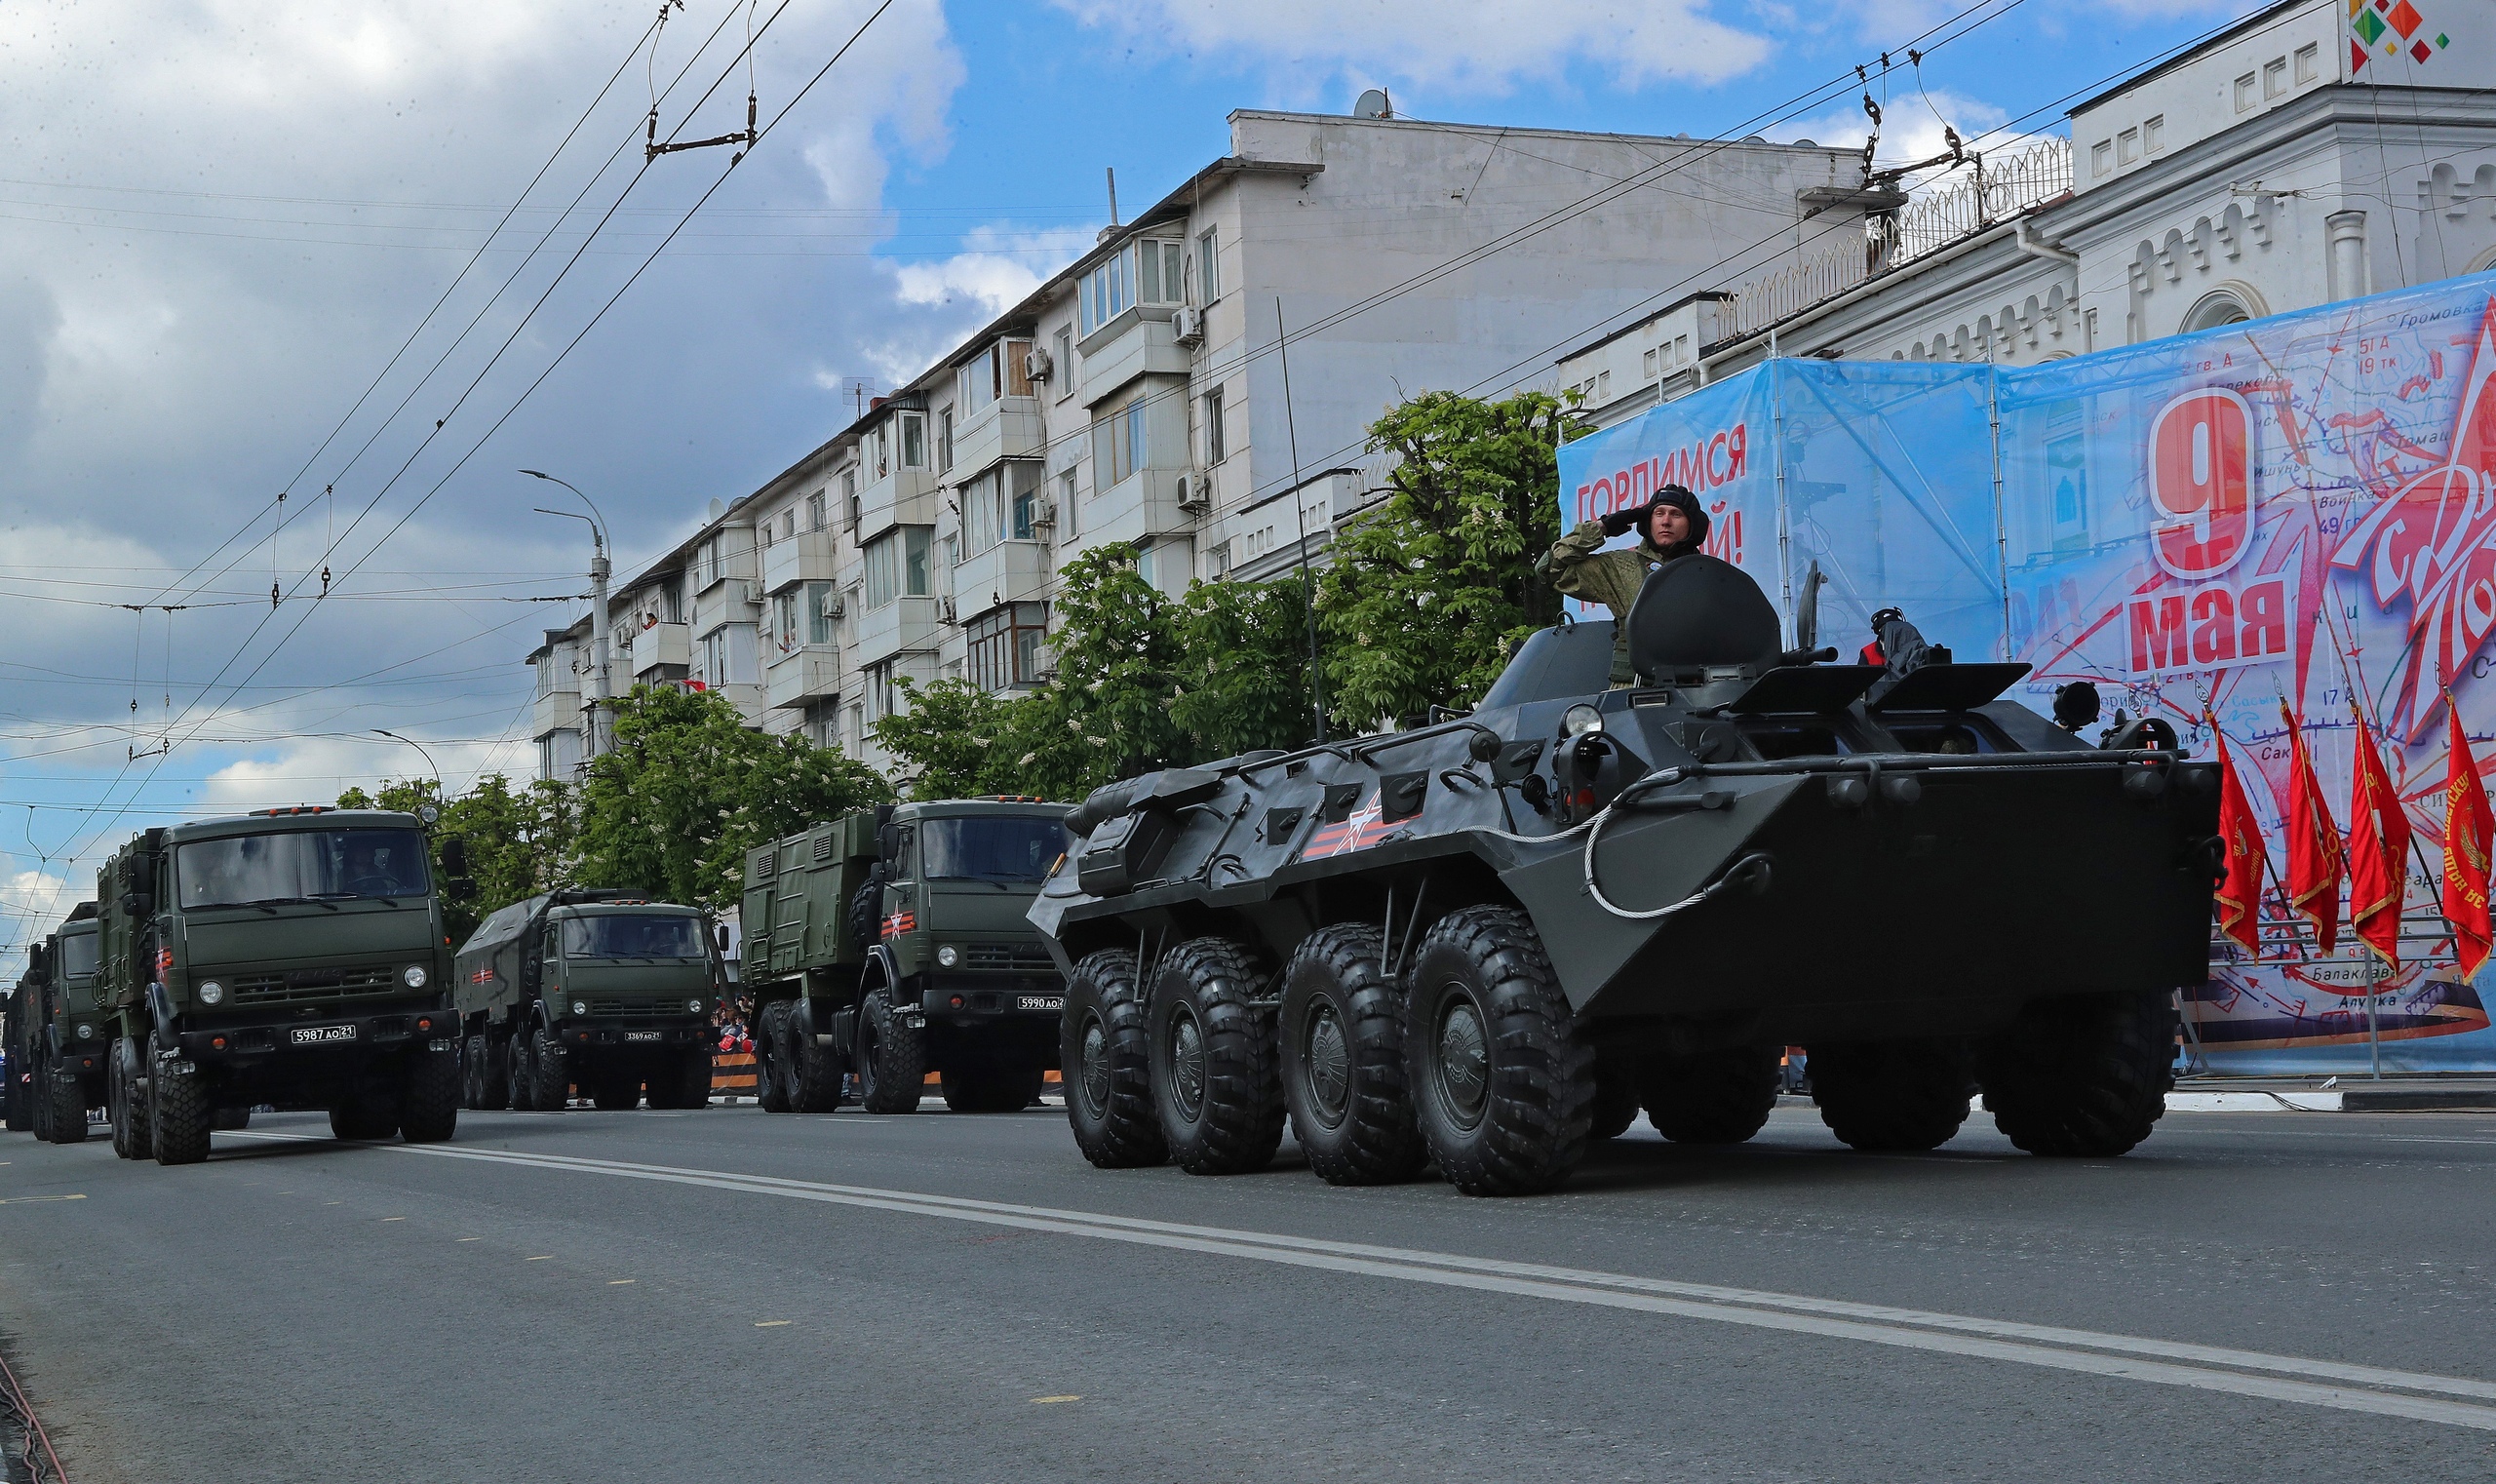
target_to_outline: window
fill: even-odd
[[[775,522],[767,519],[759,527],[759,538],[760,547],[767,550],[773,542]]]
[[[987,881],[1039,883],[1069,848],[1068,833],[1058,819],[1047,817],[989,816],[930,820],[918,826],[922,878],[931,880],[963,879]]]
[[[929,595],[929,564],[930,530],[922,527],[906,527],[870,542],[865,551],[866,604],[869,608],[879,607],[899,597],[924,597]]]
[[[806,500],[807,529],[815,531],[825,530],[827,524],[825,492],[818,490],[808,495]]]
[[[997,341],[957,371],[957,389],[963,420],[971,420],[1002,397],[1032,396],[1025,357],[1032,344],[1029,340],[1010,339]]]
[[[2295,81],[2299,86],[2316,81],[2319,75],[2319,44],[2311,43],[2299,49],[2294,55]]]
[[[1149,398],[1139,393],[1122,407],[1097,417],[1092,425],[1097,489],[1120,483],[1149,462],[1146,414]]]
[[[2156,155],[2164,147],[2164,115],[2148,118],[2142,126],[2145,152]]]
[[[1033,540],[1036,491],[1040,482],[1040,465],[1026,459],[1005,462],[963,487],[961,493],[962,551],[975,557],[1007,539]]]
[[[702,543],[697,549],[695,566],[700,585],[705,588],[721,580],[719,543],[716,537]]]
[[[1054,335],[1053,373],[1060,398],[1071,395],[1074,386],[1073,366],[1073,334],[1072,327],[1058,329]]]
[[[781,535],[785,538],[794,536],[797,529],[797,512],[794,506],[783,510],[780,517]]]
[[[2091,154],[2092,176],[2102,176],[2108,174],[2112,167],[2113,144],[2111,140],[2100,140],[2092,147]]]
[[[708,950],[697,919],[690,916],[628,913],[602,913],[594,916],[566,918],[562,921],[562,955],[568,958],[618,959],[707,959]]]
[[[176,847],[176,872],[181,904],[187,908],[331,897],[351,898],[423,897],[430,889],[423,837],[415,830],[386,829],[328,830],[255,834],[185,843]]]
[[[954,463],[955,438],[955,412],[949,406],[937,413],[938,428],[936,453],[937,457],[937,470],[941,473],[950,471]]]
[[[665,622],[682,623],[685,621],[683,609],[683,594],[680,585],[669,584],[662,589]]]
[[[1203,422],[1205,432],[1206,459],[1208,465],[1219,464],[1227,455],[1227,445],[1224,418],[1224,392],[1218,387],[1204,394],[1202,399]]]
[[[2140,156],[2138,128],[2122,131],[2117,137],[2118,165],[2129,165],[2137,161]]]
[[[892,714],[892,693],[890,665],[885,663],[867,667],[862,677],[866,692],[867,714],[865,720],[878,721]],[[853,710],[853,719],[858,714]]]
[[[554,692],[554,660],[551,653],[539,658],[536,663],[536,694],[541,698]]]
[[[842,487],[847,524],[854,529],[861,521],[860,501],[858,490],[858,471],[854,468],[843,472]]]
[[[888,420],[878,425],[873,434],[874,464],[875,478],[881,479],[890,474],[889,444],[888,434],[890,425]]]
[[[2238,112],[2243,112],[2252,108],[2255,102],[2256,73],[2245,73],[2235,79],[2233,90],[2234,109]]]
[[[903,468],[924,468],[927,462],[925,443],[925,418],[922,412],[904,412],[896,419],[899,425],[900,461]]]
[[[838,746],[838,709],[836,701],[810,701],[804,705],[802,728],[805,739],[814,748],[832,750]]]
[[[798,606],[800,592],[792,589],[775,594],[772,601],[772,632],[779,653],[786,654],[792,652],[799,643]]]
[[[1209,305],[1219,298],[1221,292],[1218,259],[1218,246],[1216,229],[1209,228],[1197,236],[1197,281],[1201,304]]]
[[[1034,525],[1037,500],[1035,479],[1029,482],[1017,479],[1010,496],[1008,528],[1013,539],[1030,540],[1034,538]]]
[[[863,758],[867,736],[864,703],[853,703],[848,709],[848,744],[854,757]]]
[[[964,627],[967,644],[968,678],[985,690],[995,691],[1014,685],[1035,683],[1038,644],[1044,633],[1044,608],[1039,603],[1019,603],[1006,605],[970,621]]]
[[[832,584],[826,580],[805,583],[804,601],[807,629],[806,644],[820,645],[834,643],[833,620],[829,612],[832,597]]]
[[[1653,380],[1658,378],[1660,347],[1646,350],[1643,360],[1643,375],[1646,379]]]
[[[2262,69],[2264,96],[2266,99],[2278,98],[2287,90],[2287,63],[2285,58],[2279,58],[2265,63]]]
[[[1184,301],[1184,245],[1175,241],[1145,241],[1136,245],[1140,273],[1139,303],[1175,303]]]
[[[1077,470],[1068,469],[1058,475],[1058,520],[1061,539],[1071,538],[1077,533],[1076,505]]]
[[[1179,303],[1184,297],[1184,246],[1176,241],[1144,240],[1125,246],[1086,275],[1078,291],[1080,330],[1086,336],[1139,303]]]

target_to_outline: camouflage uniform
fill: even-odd
[[[1643,535],[1635,547],[1607,552],[1600,549],[1608,539],[1599,520],[1587,520],[1555,543],[1538,565],[1559,593],[1609,607],[1616,621],[1616,637],[1610,681],[1615,687],[1632,684],[1635,678],[1630,662],[1626,617],[1648,575],[1669,559]]]

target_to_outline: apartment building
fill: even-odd
[[[1854,243],[1835,243],[1619,327],[1560,358],[1560,378],[1585,391],[1589,419],[1606,427],[1773,354],[2025,365],[2496,268],[2496,17],[2438,5],[2435,20],[2404,0],[2286,0],[2071,109],[2069,137],[2031,140],[1952,171],[1938,183],[1873,213]]]
[[[1099,543],[1135,543],[1147,580],[1175,595],[1193,580],[1257,579],[1288,571],[1382,491],[1384,462],[1366,449],[1366,429],[1388,406],[1431,388],[1493,396],[1548,380],[1555,352],[1623,314],[1861,239],[1869,197],[1858,188],[1859,152],[1814,145],[1522,130],[1396,119],[1244,111],[1229,116],[1230,146],[998,318],[874,405],[765,488],[715,509],[695,538],[617,590],[613,626],[633,678],[681,680],[728,693],[754,722],[886,766],[871,726],[901,702],[898,683],[959,677],[1000,693],[1038,683],[1047,669],[1054,598],[1066,564]],[[541,680],[567,652],[552,642],[538,653]],[[540,734],[542,759],[566,756]]]

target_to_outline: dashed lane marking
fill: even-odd
[[[379,1219],[384,1223],[397,1222],[407,1220],[403,1215]]]
[[[636,1284],[638,1280],[630,1279],[621,1279],[619,1280],[608,1280],[607,1286],[624,1286]]]
[[[481,1241],[481,1237],[472,1236],[455,1239],[455,1243],[465,1243]]]
[[[552,1260],[554,1255],[539,1255],[526,1258],[525,1261],[531,1262]]]
[[[1042,1396],[1031,1398],[1034,1404],[1050,1404],[1074,1402],[1083,1399],[1079,1394]]]
[[[794,1321],[783,1319],[757,1321],[754,1327],[761,1328],[774,1327],[783,1327],[791,1325]]]
[[[84,1193],[54,1194],[0,1198],[0,1205],[58,1202],[81,1200],[88,1198]]]

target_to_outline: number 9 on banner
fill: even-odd
[[[2241,396],[2226,388],[2204,388],[2171,400],[2157,415],[2151,427],[2148,475],[2154,509],[2153,545],[2160,566],[2177,577],[2199,580],[2226,571],[2246,552],[2255,531],[2255,508],[2251,478],[2252,410]]]

